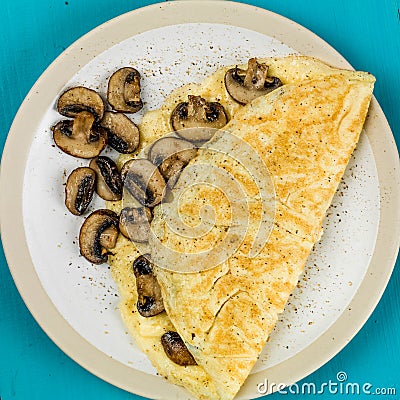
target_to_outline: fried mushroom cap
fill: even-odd
[[[265,64],[259,64],[255,57],[248,60],[248,66],[247,70],[243,70],[236,67],[228,70],[225,75],[225,87],[231,97],[236,101],[242,104],[246,104],[258,97],[265,95],[283,85],[279,78],[275,77],[267,77],[269,67]]]
[[[122,199],[122,194],[123,188],[121,176],[119,171],[114,161],[108,157],[104,156],[99,156],[90,161],[89,167],[93,169],[96,173],[97,177],[96,191],[99,196],[105,200],[110,201],[117,201]]]
[[[82,111],[72,120],[62,120],[52,127],[54,143],[64,152],[75,157],[88,159],[98,156],[105,147],[107,143],[107,133],[103,128],[95,124],[95,118],[92,113],[86,111]]]
[[[195,157],[197,153],[197,149],[195,145],[186,140],[174,137],[166,137],[160,139],[153,143],[148,152],[148,157],[151,162],[158,167],[162,175],[167,183],[169,188],[172,188],[176,182],[183,168],[189,163],[191,159]]]
[[[164,179],[157,167],[148,160],[146,159],[132,159],[125,163],[121,171],[121,175],[124,187],[141,205],[152,208],[161,202],[165,194],[166,184]]]
[[[100,209],[90,214],[85,220],[80,230],[79,239],[79,243],[81,255],[85,257],[89,261],[95,264],[101,264],[107,262],[109,253],[111,254],[109,250],[115,247],[116,242],[118,235],[118,217],[116,213],[110,210],[104,209]]]
[[[73,118],[83,111],[89,112],[94,116],[96,123],[102,119],[104,112],[104,104],[103,100],[99,94],[93,90],[82,86],[78,86],[69,89],[62,93],[57,102],[57,109],[60,114],[64,116]]]
[[[139,144],[140,138],[139,130],[135,123],[134,123],[125,115],[121,113],[106,111],[100,125],[107,131],[108,137],[108,145],[123,154],[128,154],[134,152],[137,148]]]
[[[65,188],[65,205],[72,214],[77,215],[82,215],[87,209],[92,200],[95,189],[96,175],[95,171],[87,167],[80,167],[73,170],[69,176]]]
[[[172,113],[170,120],[173,130],[183,139],[196,143],[202,143],[210,140],[214,134],[216,129],[220,129],[227,124],[228,119],[223,106],[217,102],[209,102],[200,96],[189,95],[187,102],[179,103]]]
[[[136,259],[133,264],[133,268],[136,279],[136,283],[138,295],[137,310],[144,317],[152,317],[164,311],[164,306],[160,287],[156,278],[153,272],[153,265],[149,260],[150,254],[145,254]]]
[[[178,333],[173,331],[168,331],[162,335],[161,340],[162,345],[166,354],[170,360],[177,364],[181,366],[198,365],[194,358],[185,345],[182,339]]]
[[[120,231],[125,237],[129,239],[133,242],[141,243],[145,243],[149,241],[150,227],[150,223],[152,219],[152,214],[150,209],[146,207],[132,208],[134,207],[126,207],[121,210],[119,221],[119,227]]]
[[[116,71],[109,79],[107,95],[108,101],[114,110],[129,113],[134,113],[140,110],[143,106],[140,96],[140,73],[135,69],[131,67],[125,67]]]

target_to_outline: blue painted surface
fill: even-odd
[[[67,47],[82,35],[106,20],[141,6],[154,3],[156,1],[100,0],[51,0],[3,0],[1,5],[0,44],[0,147],[2,151],[11,122],[18,108],[31,86],[50,63]],[[399,145],[400,141],[400,9],[398,0],[246,0],[247,3],[263,7],[292,19],[313,31],[332,45],[347,58],[354,67],[372,72],[377,78],[375,94],[387,117]],[[0,252],[0,400],[51,399],[65,400],[76,399],[119,400],[140,398],[109,385],[83,369],[57,348],[40,328],[27,310],[14,285],[1,247]],[[340,371],[346,371],[349,381],[360,383],[371,382],[373,392],[376,387],[396,387],[397,394],[378,397],[392,399],[400,399],[400,302],[399,298],[400,280],[399,259],[394,273],[380,303],[364,327],[345,349],[328,363],[302,382],[314,382],[318,386],[330,380],[336,381],[336,374]],[[330,398],[335,399],[340,397],[371,398],[367,395],[342,396],[338,394],[330,396],[326,388],[324,396],[302,395],[303,398]],[[300,395],[288,394],[275,394],[268,399],[297,399]]]

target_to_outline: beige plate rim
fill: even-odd
[[[260,8],[233,2],[207,1],[176,1],[157,4],[135,10],[104,23],[75,42],[54,61],[36,82],[22,104],[13,122],[3,151],[0,190],[0,210],[2,239],[9,267],[19,291],[30,311],[45,332],[62,350],[83,367],[108,382],[133,393],[161,400],[167,392],[169,398],[185,396],[181,388],[176,387],[163,380],[128,367],[104,354],[80,336],[63,318],[54,306],[42,287],[36,273],[28,250],[23,225],[22,202],[22,189],[25,166],[34,132],[33,127],[38,126],[43,112],[69,79],[84,65],[100,53],[115,44],[131,36],[154,28],[181,23],[200,22],[229,24],[253,30],[276,38],[303,54],[318,57],[338,67],[351,68],[346,60],[322,39],[298,24],[281,16]],[[340,351],[361,328],[377,304],[389,280],[398,253],[400,233],[400,181],[398,153],[391,130],[377,101],[373,99],[366,125],[367,132],[377,164],[381,196],[380,220],[376,247],[367,273],[350,305],[330,328],[307,348],[289,359],[267,370],[250,375],[240,393],[239,398],[258,397],[257,385],[267,377],[270,382],[291,384],[303,378],[320,367]]]

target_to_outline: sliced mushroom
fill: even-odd
[[[118,70],[109,78],[108,89],[107,95],[108,101],[114,110],[122,112],[133,113],[139,111],[143,106],[140,96],[140,73],[135,69],[131,67],[126,67]]]
[[[189,163],[191,159],[195,157],[197,153],[197,148],[190,142],[183,139],[172,137],[166,137],[158,140],[151,146],[148,153],[148,157],[151,162],[158,167],[169,187],[172,188],[176,182],[182,169]]]
[[[182,339],[178,333],[173,331],[168,331],[162,335],[161,340],[162,345],[166,354],[170,360],[177,364],[181,366],[198,365],[194,358],[185,345]]]
[[[127,154],[131,153],[136,150],[139,144],[140,136],[138,127],[125,115],[121,113],[106,111],[100,125],[107,130],[108,138],[108,145],[109,145],[120,153]]]
[[[146,159],[133,159],[126,162],[121,170],[121,174],[124,186],[130,194],[138,200],[141,205],[148,207],[153,207],[161,202],[165,193],[166,185],[165,180],[156,166]]]
[[[80,250],[81,254],[89,261],[95,264],[99,264],[107,262],[110,249],[114,248],[115,246],[118,235],[118,217],[116,213],[110,210],[104,209],[100,209],[90,214],[84,222],[80,230],[79,240]]]
[[[78,86],[67,90],[61,94],[57,102],[57,109],[60,114],[69,117],[75,117],[83,111],[90,112],[95,117],[96,123],[102,119],[104,112],[104,104],[103,100],[99,94],[93,90],[82,86]]]
[[[259,64],[255,57],[248,60],[248,66],[247,70],[243,70],[236,67],[228,70],[225,75],[225,85],[229,94],[233,99],[242,104],[246,104],[258,97],[266,94],[283,85],[279,78],[275,77],[267,77],[269,67],[265,64]]]
[[[77,215],[82,215],[88,207],[93,197],[94,191],[95,190],[96,174],[91,168],[85,167],[80,167],[73,170],[69,176],[65,188],[65,205],[72,214]]]
[[[149,260],[150,254],[145,254],[136,259],[133,264],[133,268],[136,279],[136,283],[138,295],[137,310],[144,317],[149,317],[154,316],[164,311],[164,306],[160,287],[156,278],[153,272],[153,268],[152,264]]]
[[[76,116],[74,120],[65,120],[61,121],[51,128],[53,132],[53,138],[57,146],[66,153],[75,157],[84,158],[92,158],[98,156],[107,144],[107,133],[103,128],[94,124],[94,117],[92,113],[86,111],[82,111]]]
[[[122,210],[120,214],[119,225],[120,232],[127,238],[134,242],[143,243],[148,242],[149,238],[150,228],[150,223],[152,219],[152,214],[149,208],[145,207],[135,208],[131,207],[127,207]]]
[[[121,176],[119,171],[114,161],[108,157],[104,156],[99,156],[90,161],[89,167],[93,169],[96,173],[97,177],[96,191],[99,196],[105,200],[112,201],[117,201],[122,199],[122,192],[123,188]]]
[[[223,106],[217,102],[208,102],[200,96],[189,95],[187,102],[179,103],[172,113],[171,116],[171,123],[172,127],[180,137],[192,142],[204,142],[210,140],[214,134],[216,129],[219,129],[226,125],[228,119]]]

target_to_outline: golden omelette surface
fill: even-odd
[[[158,269],[157,275],[162,288],[167,312],[151,318],[142,318],[136,310],[137,292],[131,263],[139,254],[134,245],[123,237],[119,238],[114,256],[110,258],[113,276],[118,285],[121,296],[120,310],[125,323],[139,346],[148,356],[159,372],[171,382],[182,385],[200,399],[232,399],[248,375],[301,273],[314,243],[320,237],[322,221],[358,139],[366,114],[372,91],[374,79],[370,74],[333,69],[317,60],[305,57],[291,56],[286,58],[262,60],[270,66],[270,74],[280,77],[285,86],[243,107],[232,100],[226,92],[223,81],[226,68],[219,70],[199,85],[187,85],[172,93],[160,110],[152,111],[145,115],[140,125],[142,148],[170,131],[169,116],[176,104],[187,99],[188,94],[202,95],[208,100],[221,101],[232,119],[225,129],[243,139],[257,150],[269,169],[274,185],[277,198],[273,229],[262,251],[254,258],[249,258],[248,254],[260,215],[257,191],[246,172],[221,154],[216,155],[204,150],[191,164],[206,163],[224,167],[233,173],[250,199],[250,216],[248,233],[236,254],[217,267],[195,275],[174,273]],[[226,205],[203,186],[188,193],[179,206],[182,216],[189,221],[198,219],[196,204],[205,199],[218,209],[216,229],[232,222]],[[166,357],[160,343],[160,337],[166,330],[177,330],[200,365],[181,368]],[[166,246],[184,251],[197,251],[200,242],[181,244],[175,234],[167,229],[161,210],[157,210],[152,226]],[[108,203],[109,208],[120,209],[121,203]],[[133,156],[122,156],[119,165]],[[222,237],[225,231],[217,231]]]

